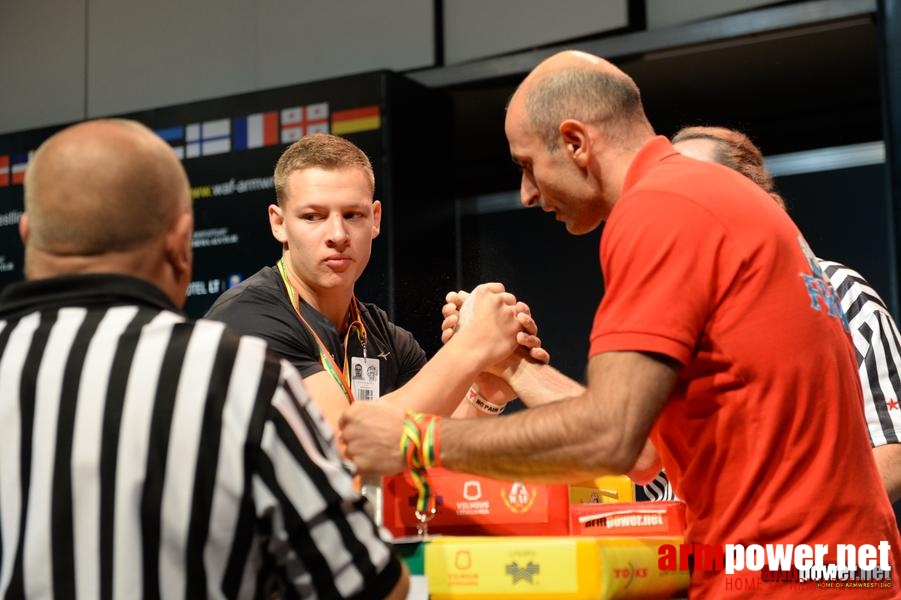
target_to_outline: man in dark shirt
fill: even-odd
[[[278,161],[275,172],[277,203],[268,207],[272,234],[284,247],[277,265],[265,268],[219,297],[206,317],[223,321],[242,332],[260,336],[301,371],[307,389],[333,427],[353,399],[382,399],[407,408],[439,414],[461,416],[497,414],[514,393],[498,379],[479,373],[479,354],[484,351],[505,357],[520,342],[532,348],[532,357],[546,360],[546,353],[540,349],[528,308],[498,287],[496,293],[485,295],[486,302],[506,302],[508,322],[499,328],[480,328],[444,346],[430,362],[410,332],[392,323],[385,312],[375,305],[357,300],[353,287],[369,261],[372,240],[380,233],[381,203],[374,199],[374,174],[369,160],[361,150],[344,138],[318,133],[292,144]],[[358,365],[366,374],[366,378],[352,378]]]

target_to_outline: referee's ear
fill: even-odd
[[[23,246],[27,246],[28,241],[30,233],[30,225],[27,212],[22,214],[19,223],[19,232],[21,240],[22,240]]]
[[[165,256],[169,269],[170,281],[166,291],[175,304],[180,307],[184,305],[188,285],[190,281],[192,272],[192,250],[193,216],[189,211],[180,214],[167,233],[165,244]]]

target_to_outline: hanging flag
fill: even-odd
[[[0,155],[0,187],[5,187],[9,186],[10,182],[9,167],[10,163],[10,159],[9,155]]]
[[[233,119],[233,131],[232,136],[234,149],[238,150],[258,148],[275,144],[279,142],[278,119],[278,113],[274,111],[265,113],[257,113]]]
[[[281,143],[292,143],[307,135],[315,133],[329,133],[328,119],[329,113],[328,103],[323,102],[310,105],[286,108],[281,111]]]
[[[34,152],[33,150],[25,154],[12,155],[11,180],[12,185],[22,185],[24,181],[25,172],[30,161],[33,156]]]
[[[373,105],[352,109],[332,112],[331,125],[331,132],[336,135],[342,135],[377,129],[381,128],[381,123],[380,110],[378,105]]]
[[[191,158],[231,152],[230,127],[230,122],[227,118],[187,125],[185,129],[185,158]]]
[[[166,128],[153,131],[160,137],[172,146],[173,150],[178,158],[183,161],[184,157],[184,127],[180,126]]]

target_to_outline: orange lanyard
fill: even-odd
[[[367,335],[356,297],[352,297],[350,308],[351,321],[347,328],[344,340],[344,347],[343,368],[339,368],[331,354],[314,329],[302,315],[299,300],[299,296],[289,282],[283,257],[277,262],[277,268],[288,290],[289,299],[299,318],[312,334],[318,345],[320,357],[320,361],[327,372],[332,376],[344,393],[349,403],[353,403],[355,399],[347,378],[348,364],[347,347],[351,331],[355,329],[363,351],[363,359],[367,357],[366,343]]]

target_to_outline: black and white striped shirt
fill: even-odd
[[[881,297],[859,273],[837,262],[819,260],[820,265],[839,297],[850,327],[858,365],[868,430],[872,447],[901,442],[901,352],[901,336],[895,322]]]
[[[862,275],[841,263],[817,259],[821,268],[839,297],[841,305],[849,324],[859,370],[867,426],[872,448],[901,441],[901,335],[895,322],[882,299]],[[638,495],[656,501],[675,499],[672,486],[662,471],[650,484],[638,487]]]
[[[111,275],[88,275],[14,284],[0,296],[0,598],[250,598],[268,593],[273,580],[291,597],[383,597],[394,587],[402,571],[385,532],[374,526],[332,443],[332,434],[306,394],[297,370],[269,353],[261,339],[235,336],[215,321],[186,322],[157,287],[133,278]]]

